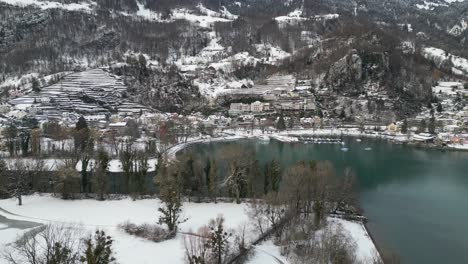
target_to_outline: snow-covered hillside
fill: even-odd
[[[468,59],[464,58],[450,54],[445,51],[444,50],[432,47],[427,47],[422,50],[422,53],[425,58],[432,61],[439,67],[448,61],[453,64],[452,71],[454,74],[461,75],[468,75]]]
[[[23,7],[26,6],[35,6],[41,9],[62,9],[72,11],[78,11],[76,10],[85,11],[91,11],[96,4],[95,2],[89,1],[85,1],[78,3],[62,3],[54,1],[49,1],[29,0],[0,0],[0,2],[3,2],[7,4]]]
[[[115,13],[117,14],[138,19],[143,19],[160,22],[172,22],[176,20],[186,20],[194,24],[204,28],[209,28],[216,22],[229,22],[237,19],[237,15],[233,14],[223,6],[219,11],[210,10],[201,4],[198,4],[194,10],[186,8],[177,8],[170,10],[168,18],[163,18],[162,13],[151,10],[145,7],[143,3],[135,0],[138,10],[134,13],[120,11]],[[63,3],[55,1],[23,0],[0,0],[0,2],[20,7],[33,6],[44,10],[49,9],[61,9],[71,11],[94,12],[98,4],[93,1],[84,1],[77,3]]]

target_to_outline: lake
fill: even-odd
[[[241,140],[234,142],[210,143],[189,146],[185,151],[193,152],[203,157],[219,157],[223,147],[232,144],[239,144],[256,149],[257,158],[261,164],[274,158],[280,161],[283,167],[291,165],[300,160],[332,160],[338,175],[347,167],[352,167],[358,178],[360,203],[365,215],[369,219],[368,228],[380,245],[395,252],[400,256],[402,263],[422,263],[426,264],[455,263],[468,263],[468,152],[444,151],[428,149],[420,149],[409,146],[393,144],[385,141],[366,139],[359,142],[352,138],[345,139],[348,151],[344,152],[341,145],[320,144],[284,143],[273,140],[269,142],[254,140]]]

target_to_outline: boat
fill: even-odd
[[[372,148],[370,147],[366,147],[365,150],[368,151],[372,150]]]
[[[349,149],[345,147],[344,147],[340,149],[342,150],[340,151],[347,152]]]
[[[362,140],[358,138],[359,139],[356,139],[357,142],[361,142]]]
[[[261,135],[257,137],[259,138],[258,139],[262,141],[270,141],[270,137],[266,135]]]

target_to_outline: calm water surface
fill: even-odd
[[[238,144],[255,149],[258,160],[262,163],[274,158],[280,161],[283,166],[288,166],[300,160],[331,160],[340,174],[346,166],[352,167],[358,175],[360,199],[360,204],[369,220],[369,229],[381,245],[398,253],[403,263],[423,263],[427,264],[454,263],[468,263],[468,152],[455,152],[413,148],[408,146],[396,145],[382,141],[363,139],[362,143],[352,139],[346,139],[349,150],[343,153],[340,145],[285,143],[274,141],[268,143],[252,140],[243,140],[235,142],[216,143],[192,145],[186,151],[192,151],[203,157],[219,157],[223,147],[232,144]],[[366,146],[373,149],[369,151],[365,150]]]

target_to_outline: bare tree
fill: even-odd
[[[356,257],[356,244],[350,237],[345,234],[341,226],[327,226],[319,232],[314,231],[313,227],[311,227],[304,232],[304,228],[299,230],[292,228],[282,243],[284,248],[281,250],[287,254],[292,263],[304,264],[308,263],[312,260],[317,263],[335,263],[352,264],[357,262]]]
[[[23,204],[22,195],[25,194],[28,189],[28,184],[29,186],[27,167],[26,161],[22,159],[17,158],[12,160],[12,163],[9,164],[9,179],[8,192],[11,197],[15,197],[18,201],[18,205],[20,206]]]
[[[210,229],[206,226],[200,228],[194,235],[193,233],[185,235],[184,242],[185,251],[186,257],[188,264],[208,264],[209,248],[208,240],[210,233]]]
[[[232,146],[225,149],[223,154],[223,158],[228,162],[228,174],[222,185],[228,187],[236,199],[236,203],[240,203],[240,198],[245,196],[247,194],[248,180],[248,174],[249,170],[255,161],[253,152],[239,146]]]
[[[74,264],[80,263],[79,260],[79,255],[81,244],[79,235],[81,230],[78,226],[55,225],[49,224],[32,230],[26,233],[19,239],[15,242],[11,244],[5,249],[4,256],[5,260],[11,264],[49,264],[53,263]]]
[[[355,186],[356,179],[354,173],[351,168],[346,168],[344,172],[343,178],[337,180],[331,194],[331,202],[334,204],[331,211],[336,214],[338,210],[342,210],[346,212],[348,211],[348,207],[356,205],[357,201],[357,196]]]
[[[74,198],[74,194],[78,187],[79,181],[79,174],[76,170],[74,166],[70,166],[64,165],[58,169],[57,180],[55,186],[55,192],[57,192],[61,194],[61,198],[64,199],[72,199]]]

